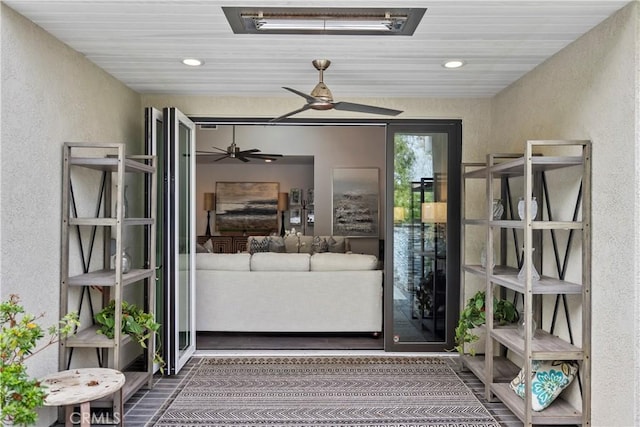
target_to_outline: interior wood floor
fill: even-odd
[[[196,350],[203,350],[380,350],[384,348],[382,335],[375,337],[371,334],[342,334],[310,333],[306,334],[294,333],[242,333],[220,332],[198,332],[196,336]]]

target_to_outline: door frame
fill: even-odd
[[[352,125],[383,125],[387,128],[385,163],[385,184],[383,188],[387,195],[393,195],[393,168],[388,166],[393,164],[393,140],[390,141],[390,129],[427,130],[431,132],[450,132],[450,140],[456,142],[449,144],[448,167],[450,172],[448,184],[449,188],[448,193],[449,197],[448,222],[452,226],[447,230],[448,236],[447,257],[448,262],[447,275],[457,284],[452,287],[447,298],[452,302],[446,318],[449,335],[445,343],[430,344],[418,343],[393,343],[392,334],[384,331],[393,331],[390,327],[393,316],[388,314],[393,308],[392,282],[393,278],[393,237],[392,233],[393,215],[393,197],[386,197],[385,215],[383,224],[384,230],[384,268],[383,333],[384,351],[389,352],[413,351],[418,352],[441,352],[446,348],[453,348],[454,329],[459,317],[460,283],[459,273],[460,257],[460,173],[462,161],[462,119],[386,119],[382,118],[370,119],[313,119],[289,118],[284,123],[270,123],[268,118],[235,118],[193,115],[188,118],[196,124],[214,124],[221,125],[248,124],[280,126],[289,126],[322,125],[331,126]]]
[[[432,120],[412,121],[394,121],[388,124],[386,140],[386,180],[385,238],[384,314],[384,351],[395,352],[443,352],[454,348],[455,327],[458,321],[460,306],[460,237],[461,203],[460,199],[462,151],[462,120]],[[447,247],[446,257],[447,263],[446,273],[447,281],[446,294],[445,339],[441,342],[394,342],[394,277],[393,248],[394,234],[393,220],[394,194],[394,133],[444,133],[448,134],[447,145]]]

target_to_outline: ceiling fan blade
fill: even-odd
[[[309,102],[314,102],[318,101],[318,99],[310,95],[294,89],[287,87],[283,87],[283,89],[285,89],[306,99],[308,103]]]
[[[270,122],[277,122],[282,120],[286,118],[311,108],[310,104],[305,104],[304,106],[296,110],[290,112],[286,114],[275,118],[270,120]]]
[[[397,110],[374,106],[354,103],[346,102],[334,102],[333,105],[336,110],[350,111],[366,113],[396,116],[404,111]]]
[[[207,152],[209,151],[196,150],[196,154],[217,154],[219,153]],[[226,154],[227,152],[227,150],[226,149],[222,149],[214,146],[210,147],[212,148]]]
[[[254,149],[244,150],[238,152],[237,154],[240,155],[245,155],[260,152],[260,150],[255,148]]]
[[[214,160],[213,162],[217,162],[224,159],[229,157],[229,155],[225,155],[220,157],[219,158]]]
[[[250,154],[252,155],[247,155],[244,157],[250,158],[264,160],[268,160],[275,161],[279,158],[283,157],[283,155],[279,154]]]
[[[241,156],[236,156],[235,158],[242,161],[243,162],[249,162],[249,159],[245,158],[247,157]]]

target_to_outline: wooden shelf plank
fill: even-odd
[[[69,218],[69,225],[88,226],[108,226],[115,227],[117,224],[117,219],[113,218],[108,218],[102,217],[98,218],[92,217],[81,217],[79,218]]]
[[[582,360],[584,355],[583,350],[543,330],[537,329],[532,344],[531,357],[535,360]],[[491,331],[491,337],[495,339],[521,357],[524,357],[524,340],[517,328],[498,328]]]
[[[533,424],[550,425],[581,425],[583,422],[581,412],[559,397],[548,407],[542,411],[534,411],[532,415],[532,420]],[[508,383],[492,383],[491,390],[521,421],[525,422],[525,407],[524,400],[520,397],[510,388]]]
[[[117,157],[70,157],[70,165],[79,166],[102,171],[117,172],[119,164]],[[146,164],[140,161],[132,159],[125,159],[124,163],[125,167],[125,172],[138,173],[152,173],[155,171],[155,167]]]
[[[486,219],[483,219],[475,218],[473,219],[463,219],[462,222],[465,225],[477,225],[486,226],[488,222]]]
[[[97,218],[93,217],[83,217],[79,218],[69,218],[69,225],[88,226],[94,226],[115,227],[117,224],[117,218],[111,218],[101,217]],[[127,225],[131,226],[138,225],[154,225],[154,220],[150,218],[125,218],[123,221],[123,225]]]
[[[531,225],[532,229],[543,230],[573,230],[571,229],[580,230],[583,228],[583,223],[579,221],[532,221]],[[524,221],[520,220],[492,220],[488,222],[490,227],[501,228],[524,229],[525,225]]]
[[[67,284],[70,286],[115,286],[116,282],[116,277],[115,270],[98,270],[85,274],[69,277]],[[125,286],[153,276],[155,271],[151,269],[133,269],[122,275],[122,281]]]
[[[494,378],[493,382],[499,383],[512,381],[518,374],[520,370],[519,367],[509,360],[501,356],[493,358],[494,368]],[[464,365],[481,381],[487,385],[487,381],[485,373],[485,355],[479,355],[473,356],[469,355],[462,355],[461,359]]]
[[[541,295],[546,294],[582,294],[583,290],[582,285],[545,276],[541,276],[540,279],[532,283],[532,290],[533,294]],[[494,268],[494,273],[491,277],[492,282],[520,293],[525,293],[525,283],[517,278],[518,270],[514,269],[506,274]]]
[[[152,375],[151,371],[147,372],[141,371],[125,371],[124,374],[126,379],[125,384],[123,388],[123,401],[126,402],[137,391],[142,388],[146,386]]]
[[[102,334],[98,334],[99,325],[93,325],[66,339],[64,343],[67,347],[103,348],[111,348],[115,347],[115,340],[109,338]],[[121,338],[121,344],[124,344],[132,340],[127,334]]]

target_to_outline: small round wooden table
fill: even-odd
[[[122,400],[122,388],[125,382],[125,377],[123,373],[114,369],[102,368],[81,368],[62,371],[49,375],[42,379],[41,384],[47,387],[47,394],[44,405],[49,406],[65,406],[65,426],[72,426],[74,422],[80,421],[81,427],[89,427],[91,423],[90,402],[120,391],[120,406],[119,425],[123,425]],[[76,404],[80,404],[80,414],[73,412]],[[118,418],[114,413],[114,418]]]

